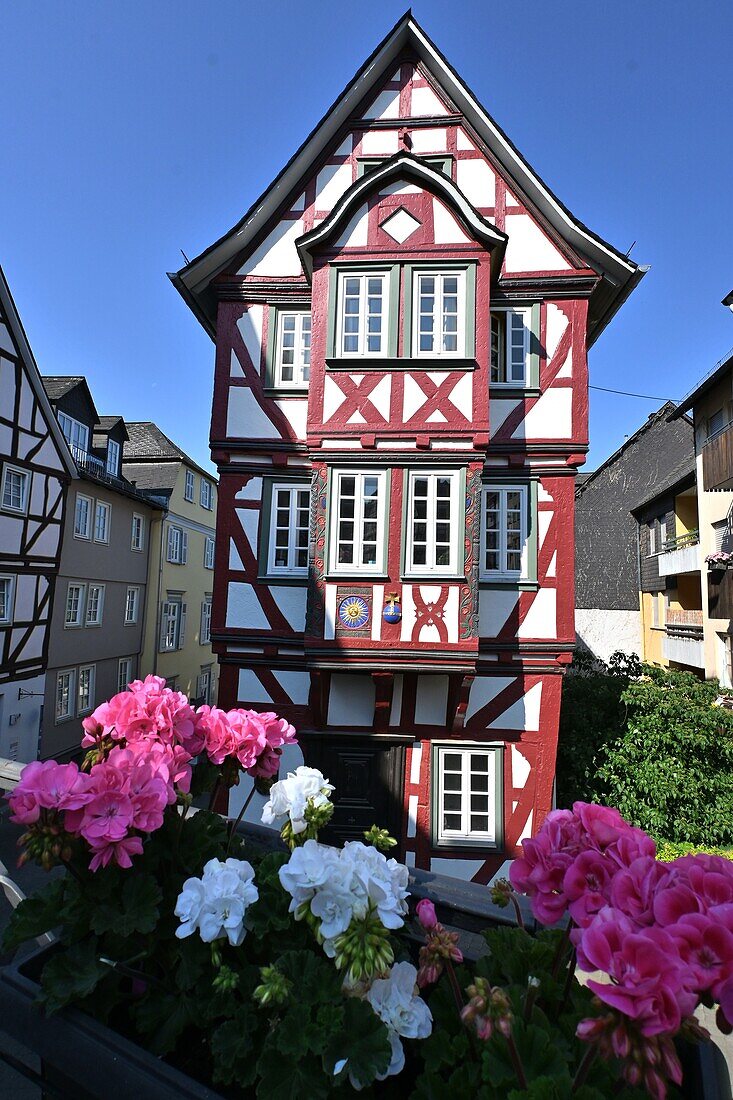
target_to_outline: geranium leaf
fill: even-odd
[[[56,1012],[70,1002],[80,1000],[90,995],[101,979],[110,973],[109,968],[101,962],[98,956],[98,941],[92,938],[76,944],[52,956],[46,964],[41,977],[42,999],[49,1014]]]
[[[243,1089],[252,1084],[256,1078],[257,1063],[253,1053],[255,1049],[254,1037],[258,1021],[255,1016],[256,1010],[253,1005],[251,1011],[238,1013],[235,1019],[227,1020],[213,1033],[211,1041],[215,1081],[225,1084],[234,1084]]]
[[[391,1048],[386,1027],[366,1002],[350,997],[345,1003],[343,1031],[332,1038],[323,1056],[324,1070],[332,1074],[334,1065],[346,1058],[348,1072],[363,1088],[372,1083],[377,1075],[385,1072],[391,1060]]]
[[[160,993],[155,989],[133,1009],[138,1031],[145,1037],[146,1046],[155,1054],[162,1055],[170,1053],[175,1047],[179,1037],[186,1027],[198,1025],[200,1014],[198,1010],[195,997],[184,993]]]
[[[42,892],[33,897],[22,900],[10,916],[9,922],[3,937],[3,949],[8,952],[13,951],[23,943],[55,928],[60,922],[60,912],[64,895],[65,881],[62,877],[48,884]]]
[[[156,926],[159,916],[159,903],[162,897],[162,891],[151,874],[138,874],[127,878],[121,891],[114,901],[99,906],[93,913],[91,921],[93,931],[99,935],[114,930],[116,937],[125,938],[136,932],[143,933],[151,932]]]
[[[261,1076],[256,1093],[259,1100],[302,1100],[306,1096],[311,1100],[321,1100],[327,1096],[331,1090],[330,1082],[326,1079],[317,1060],[313,1056],[299,1059],[286,1059],[274,1052],[266,1042],[262,1055],[257,1063],[257,1073]]]

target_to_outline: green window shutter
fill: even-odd
[[[531,306],[529,341],[529,362],[528,377],[526,383],[529,388],[539,388],[540,348],[540,303],[536,303]]]

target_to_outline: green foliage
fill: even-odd
[[[727,846],[733,844],[733,712],[714,704],[721,693],[717,681],[702,682],[691,674],[645,666],[635,672],[634,662],[615,657],[610,665],[581,658],[577,671],[570,674],[564,683],[558,756],[558,804],[570,805],[576,798],[613,805],[634,825],[674,843]]]
[[[159,903],[162,897],[162,891],[151,874],[140,874],[133,877],[127,877],[120,885],[119,892],[115,891],[114,898],[98,906],[91,917],[91,926],[94,932],[99,935],[114,930],[119,937],[125,938],[136,932],[147,933],[152,932],[156,925],[159,917]]]
[[[659,841],[657,845],[657,859],[663,862],[671,862],[683,856],[702,853],[721,856],[727,859],[733,860],[733,848],[698,845],[682,842]]]

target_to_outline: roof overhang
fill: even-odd
[[[576,219],[523,157],[494,119],[488,114],[461,78],[408,11],[395,25],[269,187],[263,192],[241,220],[228,232],[196,258],[169,276],[213,340],[215,335],[217,301],[210,284],[214,278],[251,247],[273,217],[297,196],[314,165],[326,150],[348,128],[371,91],[388,77],[397,58],[407,50],[423,62],[501,166],[515,189],[519,190],[565,241],[603,277],[589,304],[588,345],[592,343],[647,271],[629,259]]]
[[[477,212],[458,188],[448,177],[406,152],[400,152],[386,160],[377,168],[361,177],[345,193],[324,221],[295,242],[307,279],[312,277],[314,253],[328,247],[329,242],[359,206],[375,193],[394,180],[403,179],[414,181],[443,199],[473,238],[492,252],[492,270],[498,276],[505,247],[508,239],[506,234],[499,230]]]
[[[731,349],[712,369],[694,389],[687,394],[667,419],[672,420],[685,414],[688,410],[692,410],[701,398],[710,390],[715,387],[722,378],[733,370],[733,349]]]

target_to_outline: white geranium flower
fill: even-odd
[[[289,911],[294,911],[302,903],[311,899],[317,889],[325,884],[330,878],[338,864],[338,852],[331,847],[321,844],[313,839],[309,839],[301,846],[294,849],[287,864],[283,865],[278,872],[281,884],[293,899]]]
[[[416,992],[417,969],[410,963],[403,962],[393,965],[388,978],[375,980],[366,995],[367,1000],[375,1012],[386,1025],[399,1036],[409,1038],[427,1038],[432,1032],[432,1016],[427,1005]]]
[[[353,898],[348,887],[348,881],[334,882],[329,883],[317,891],[310,904],[311,912],[321,921],[320,930],[321,935],[328,939],[334,938],[347,930],[353,917]]]
[[[295,772],[289,773],[285,779],[274,784],[270,791],[270,798],[263,808],[261,821],[268,825],[279,824],[285,817],[289,817],[293,833],[297,834],[305,831],[307,824],[305,817],[306,810],[309,804],[317,808],[329,801],[330,795],[334,788],[319,770],[300,765]]]
[[[209,942],[226,937],[233,946],[240,946],[245,936],[244,917],[247,909],[259,896],[254,880],[254,870],[249,862],[228,858],[225,862],[215,859],[207,861],[201,879],[193,878],[186,881],[176,904],[175,913],[182,921],[175,934],[182,939],[198,930],[203,942]]]
[[[354,840],[345,845],[341,857],[353,866],[356,880],[360,883],[363,898],[371,902],[383,924],[390,929],[400,928],[404,923],[404,917],[407,913],[408,881],[408,868],[393,859],[388,859],[375,848]]]

